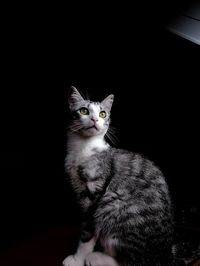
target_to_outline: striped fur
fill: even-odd
[[[68,135],[68,146],[65,167],[83,214],[82,232],[80,238],[80,243],[89,243],[93,238],[95,244],[90,254],[84,254],[82,265],[86,265],[97,266],[94,261],[88,261],[92,257],[98,256],[103,258],[112,257],[112,263],[107,265],[134,266],[152,265],[155,266],[173,266],[172,247],[173,223],[170,197],[165,179],[159,168],[151,161],[139,154],[120,149],[114,148],[108,145],[104,138],[109,126],[110,120],[110,113],[113,97],[109,97],[100,103],[92,103],[84,100],[77,90],[73,89],[69,98],[69,104],[72,114],[71,129],[76,124],[78,129],[74,131],[69,128]],[[107,117],[99,125],[99,133],[95,130],[89,134],[84,132],[87,124],[90,123],[91,117],[81,117],[78,111],[81,106],[91,107],[91,113],[102,110],[107,110]],[[74,262],[70,259],[65,259],[64,265],[75,266]],[[81,253],[79,248],[75,256]],[[103,256],[97,254],[105,254],[109,256]],[[97,123],[101,118],[97,118]]]

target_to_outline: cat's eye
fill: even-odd
[[[101,118],[105,118],[106,116],[106,112],[105,111],[101,111],[99,114],[99,115]]]
[[[85,115],[89,115],[89,110],[87,108],[83,107],[81,108],[80,108],[79,112],[81,113],[79,114]]]

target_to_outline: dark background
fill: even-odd
[[[117,129],[118,147],[143,153],[158,164],[168,180],[178,221],[181,222],[183,209],[186,214],[186,222],[199,223],[199,130],[198,126],[199,116],[199,102],[197,92],[199,86],[198,59],[198,46],[166,31],[164,25],[179,12],[182,1],[168,1],[157,4],[148,4],[144,2],[128,6],[119,4],[90,6],[75,4],[66,8],[60,14],[53,6],[37,7],[37,12],[27,21],[30,14],[28,10],[24,19],[17,15],[17,20],[5,21],[5,37],[3,42],[2,57],[1,117],[0,160],[0,209],[1,213],[0,244],[3,248],[29,235],[50,227],[72,224],[79,224],[79,213],[64,171],[64,162],[66,143],[66,129],[68,117],[67,102],[67,93],[71,84],[90,95],[92,100],[101,100],[110,93],[115,93],[115,99],[112,112],[112,125]]]

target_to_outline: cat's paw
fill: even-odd
[[[75,255],[71,255],[67,257],[62,263],[63,266],[84,266],[84,261],[82,259]]]
[[[101,256],[98,256],[100,255],[96,252],[92,252],[94,253],[91,253],[86,257],[85,262],[85,266],[100,266],[104,265],[104,261]]]
[[[90,253],[86,258],[85,261],[85,266],[119,266],[119,265],[115,260],[115,259],[107,255],[100,252],[94,252]]]

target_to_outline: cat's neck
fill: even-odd
[[[104,136],[105,135],[99,135],[91,137],[83,137],[77,134],[73,133],[68,133],[68,139],[67,148],[68,154],[72,154],[79,157],[82,156],[86,157],[90,156],[96,152],[100,152],[109,148],[109,144],[105,141]]]

